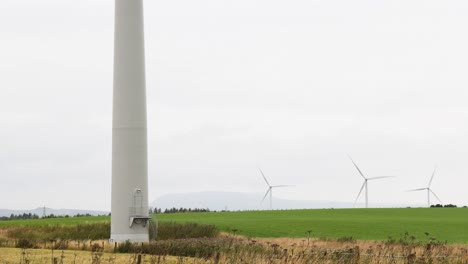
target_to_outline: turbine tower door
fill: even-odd
[[[148,209],[147,205],[143,204],[143,194],[141,189],[135,189],[135,190],[132,195],[131,200],[132,198],[132,205],[129,209],[130,223],[130,228],[134,226],[135,225],[141,225],[145,227],[151,218],[149,216]]]

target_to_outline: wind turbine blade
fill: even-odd
[[[349,154],[348,156],[350,160],[351,160],[355,167],[358,171],[361,176],[365,179],[366,179],[366,178],[361,171],[357,165],[353,160]]]
[[[268,186],[271,186],[267,180],[264,174],[260,168],[259,169],[259,170],[261,174]]]
[[[427,188],[419,188],[421,189],[416,189],[408,190],[408,192],[418,191],[427,190]]]
[[[296,185],[278,185],[274,186],[270,186],[273,188],[278,187],[293,187]]]
[[[386,178],[395,178],[395,176],[380,176],[376,177],[368,178],[368,180],[372,180]]]
[[[357,201],[360,196],[360,195],[362,192],[365,186],[366,182],[365,180],[355,200],[354,205],[355,205]]]
[[[262,203],[268,195],[271,189],[269,187],[265,195],[262,200]]]
[[[429,190],[438,200],[442,205],[443,203],[442,202],[436,194],[430,189]]]
[[[430,188],[435,174],[436,170],[436,169],[435,167],[429,183],[428,188]]]

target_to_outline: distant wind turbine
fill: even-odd
[[[262,200],[262,203],[265,200],[269,193],[270,199],[270,210],[272,210],[272,194],[273,188],[282,187],[291,187],[294,185],[277,185],[271,186],[261,169],[259,169],[260,172],[263,178],[268,186],[267,192],[266,193]]]
[[[365,188],[365,203],[367,209],[368,207],[368,181],[373,180],[385,178],[391,178],[395,176],[386,176],[372,177],[368,178],[364,176],[364,175],[357,165],[349,155],[348,156],[361,176],[364,178],[364,181],[362,186],[360,190],[354,203],[354,205],[355,205],[361,194],[364,188]]]
[[[427,190],[427,204],[429,208],[430,206],[430,194],[432,193],[442,205],[442,202],[438,197],[432,190],[431,187],[430,189],[436,170],[436,168],[434,168],[434,170],[428,185],[428,187],[424,188],[422,188],[410,190],[408,191],[420,191]]]

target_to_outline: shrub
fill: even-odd
[[[339,242],[353,242],[353,244],[356,240],[351,236],[342,236],[344,237],[340,237],[336,240]]]
[[[81,224],[74,226],[63,226],[59,225],[45,226],[38,226],[32,227],[26,226],[13,228],[7,231],[7,237],[15,239],[27,239],[34,242],[45,242],[53,240],[93,240],[108,239],[110,236],[110,223],[104,221],[103,223]],[[63,244],[59,246],[63,248]]]
[[[36,226],[32,227],[28,226],[16,227],[8,230],[7,237],[11,239],[26,239],[33,243],[41,242],[56,241],[60,248],[61,249],[66,248],[66,241],[73,240],[77,241],[94,240],[107,240],[110,236],[110,222],[102,222],[100,223],[91,223],[79,224],[75,226],[64,226],[60,225],[42,226]],[[190,238],[217,237],[220,231],[213,225],[207,225],[192,223],[160,222],[158,228],[158,240]]]
[[[219,230],[213,225],[209,225],[193,223],[187,223],[165,222],[160,222],[158,228],[158,234],[157,239],[160,240],[192,238],[204,238],[215,237],[219,235]]]
[[[128,240],[123,243],[118,244],[118,245],[114,250],[115,253],[133,253],[136,246],[135,245],[137,244],[132,243]]]
[[[190,239],[174,239],[157,241],[145,244],[125,242],[118,245],[115,250],[116,253],[138,253],[156,255],[166,255],[201,258],[211,258],[220,253],[241,252],[257,253],[265,251],[265,248],[259,244],[250,243],[244,240],[240,240],[233,238],[192,238]]]
[[[25,249],[30,248],[34,248],[36,244],[31,241],[27,239],[19,239],[16,244],[16,247],[19,248]]]

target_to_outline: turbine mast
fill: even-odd
[[[112,165],[112,188],[111,211],[111,241],[149,242],[148,224],[149,220],[148,202],[147,151],[146,85],[145,73],[144,31],[143,14],[143,0],[115,0],[114,78],[113,97]]]
[[[427,191],[427,198],[428,208],[430,208],[430,188],[428,188]]]
[[[270,187],[270,210],[274,210],[272,208],[272,196],[273,198],[272,193],[273,189],[274,188]]]
[[[368,207],[368,181],[366,178],[365,183],[365,193],[366,191],[365,196],[366,202],[365,200],[366,206],[367,209]]]

